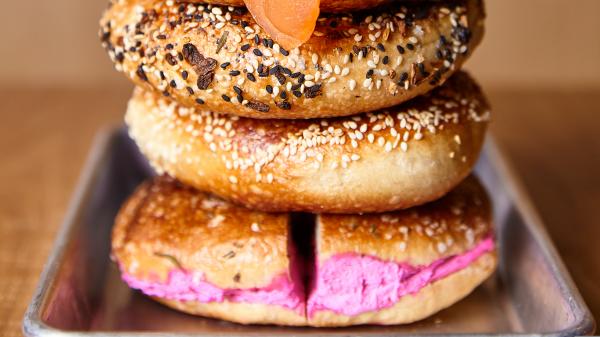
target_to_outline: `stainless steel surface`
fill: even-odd
[[[301,336],[355,336],[393,336],[401,334],[433,335],[440,334],[474,334],[479,335],[502,334],[580,335],[593,333],[595,325],[594,321],[557,254],[530,203],[492,141],[488,141],[476,171],[490,192],[494,203],[498,237],[500,245],[500,266],[497,274],[464,300],[426,320],[411,325],[387,327],[367,326],[338,329],[286,328],[270,326],[243,326],[220,321],[189,316],[166,308],[130,289],[119,279],[118,271],[109,259],[110,235],[113,219],[121,203],[139,182],[151,173],[145,162],[123,130],[103,132],[98,138],[85,168],[64,224],[23,322],[24,333],[29,336],[65,336],[87,334],[102,336],[146,336],[150,335],[205,336]]]

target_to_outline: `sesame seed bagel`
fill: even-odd
[[[407,210],[381,214],[361,215],[319,215],[315,217],[297,217],[287,214],[262,213],[230,204],[164,176],[157,176],[143,183],[124,204],[117,217],[113,230],[112,253],[121,270],[123,279],[127,284],[160,302],[183,312],[248,324],[308,325],[313,326],[343,326],[361,324],[403,324],[424,318],[458,301],[469,293],[492,273],[497,263],[490,204],[487,194],[475,177],[470,176],[444,197],[426,205]],[[315,226],[315,231],[303,230]],[[308,234],[300,239],[298,233]],[[280,282],[271,282],[274,277]]]
[[[230,116],[184,107],[154,93],[136,89],[128,107],[125,119],[131,136],[158,172],[164,172],[192,186],[254,209],[268,211],[304,211],[316,213],[354,213],[379,212],[407,208],[437,199],[449,191],[468,175],[479,155],[489,117],[489,107],[480,89],[466,73],[458,73],[445,84],[428,94],[387,110],[343,118],[306,120],[261,120]]]
[[[304,45],[289,51],[285,50],[267,36],[244,8],[186,4],[161,0],[136,0],[132,1],[113,1],[101,21],[101,39],[117,69],[143,88],[157,92],[187,107],[195,107],[216,112],[255,118],[308,118],[343,116],[372,111],[396,105],[424,93],[445,82],[459,68],[482,38],[484,13],[481,0],[461,0],[399,5],[358,14],[322,15],[312,36]]]

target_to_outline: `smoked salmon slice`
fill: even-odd
[[[244,0],[246,6],[258,24],[282,47],[289,50],[299,46],[308,40],[314,31],[319,14],[320,0]]]

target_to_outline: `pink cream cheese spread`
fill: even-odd
[[[438,260],[427,266],[413,266],[406,264],[385,261],[369,256],[361,256],[353,253],[341,254],[332,257],[316,270],[316,276],[312,283],[313,287],[309,294],[306,309],[309,316],[320,310],[328,310],[345,315],[355,315],[392,306],[403,296],[415,293],[427,285],[450,274],[465,268],[482,255],[494,249],[494,240],[490,237],[481,241],[476,247],[465,253]],[[277,277],[267,287],[243,289],[229,288],[224,289],[205,281],[201,272],[192,272],[179,269],[174,269],[170,271],[166,282],[140,280],[126,273],[122,273],[123,280],[132,288],[140,290],[146,295],[181,301],[196,301],[204,303],[228,301],[242,303],[257,303],[282,306],[304,315],[305,305],[304,286],[296,276],[294,281],[285,273]]]
[[[450,274],[465,268],[485,253],[494,250],[494,240],[490,237],[480,242],[476,247],[463,254],[440,259],[427,266],[413,266],[406,264],[384,261],[371,256],[361,256],[354,254],[340,254],[329,259],[317,269],[312,292],[309,296],[307,306],[308,317],[320,310],[329,310],[339,314],[351,316],[392,306],[403,296],[416,293],[425,286]]]
[[[180,269],[170,270],[166,283],[151,281],[145,281],[137,279],[125,273],[121,274],[123,279],[131,288],[140,290],[146,295],[181,301],[197,301],[203,303],[229,301],[243,303],[257,303],[281,306],[295,311],[304,316],[305,299],[302,282],[292,282],[286,273],[276,277],[270,285],[260,288],[236,289],[223,289],[205,281],[201,272],[190,272]]]

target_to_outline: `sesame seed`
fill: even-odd
[[[354,79],[350,79],[352,80],[349,80],[348,84],[350,92],[351,91],[353,91],[356,87],[356,81]]]
[[[384,150],[387,152],[390,152],[391,151],[393,147],[391,142],[387,141],[385,144]]]
[[[403,141],[403,142],[400,143],[400,147],[403,152],[407,152],[408,148],[408,144],[407,143]]]

